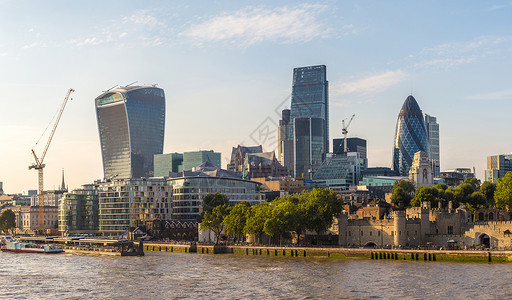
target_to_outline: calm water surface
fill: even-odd
[[[512,264],[448,263],[432,262],[348,260],[321,258],[309,258],[171,253],[149,253],[144,257],[100,257],[65,254],[53,255],[0,253],[0,297],[7,299],[49,299],[53,298],[84,299],[203,299],[207,298],[222,299],[339,299],[395,298],[426,299],[453,298],[508,299],[512,298]]]

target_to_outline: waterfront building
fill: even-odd
[[[38,230],[39,230],[39,206],[15,206],[11,207],[3,208],[2,212],[7,209],[9,209],[13,211],[15,215],[16,229],[16,233],[27,234],[31,234]],[[43,227],[47,233],[56,234],[57,230],[58,222],[58,207],[54,206],[43,206],[44,214]]]
[[[59,201],[58,220],[59,224],[58,228],[60,233],[69,233],[92,232],[99,230],[99,202],[98,183],[94,183],[90,184],[84,184],[79,188],[75,189],[70,192],[65,194]]]
[[[430,156],[429,143],[426,127],[422,112],[414,97],[411,95],[408,96],[403,105],[398,116],[395,132],[393,151],[393,160],[392,169],[402,176],[408,176],[415,152],[424,151]]]
[[[421,186],[433,186],[434,180],[434,172],[429,157],[427,153],[422,151],[418,151],[418,152],[414,154],[414,159],[411,167],[409,173],[409,181],[417,188]]]
[[[149,177],[153,175],[153,159],[155,154],[161,154],[163,150],[165,119],[165,97],[163,89],[152,86],[124,86],[105,92],[96,98],[95,102],[102,154],[104,175],[104,179],[121,178],[132,178]]]
[[[313,176],[313,181],[318,187],[339,188],[346,190],[351,186],[356,186],[361,178],[361,170],[365,165],[365,160],[361,158],[359,152],[346,152],[348,153],[336,154],[329,154],[320,167],[318,167]]]
[[[293,168],[293,158],[294,152],[293,143],[293,139],[291,136],[292,129],[291,124],[291,109],[284,109],[282,112],[282,117],[279,121],[278,134],[278,159],[282,165],[287,168],[288,174],[292,174]]]
[[[126,232],[130,227],[134,227],[137,221],[144,221],[156,219],[166,220],[170,219],[172,211],[171,203],[172,197],[172,188],[166,184],[166,180],[163,178],[156,178],[118,179],[99,183],[98,187],[99,199],[99,230],[106,234],[117,234]]]
[[[241,202],[246,201],[253,205],[265,201],[265,196],[260,189],[261,183],[254,181],[242,179],[242,174],[239,172],[234,172],[221,169],[210,171],[197,171],[199,172],[186,171],[172,175],[167,180],[167,184],[172,190],[172,220],[189,221],[196,221],[202,210],[202,201],[206,195],[218,192],[224,194],[228,197],[230,204],[234,205]]]
[[[504,155],[487,156],[487,168],[485,172],[485,180],[491,182],[496,183],[498,179],[503,178],[507,172],[512,171],[512,154],[502,154]]]
[[[187,171],[192,170],[192,168],[197,166],[207,161],[209,161],[216,166],[221,167],[221,153],[215,152],[212,150],[199,150],[201,151],[183,152],[183,166],[182,170]]]
[[[59,201],[64,195],[67,191],[61,190],[48,190],[44,192],[43,197],[44,206],[51,206],[58,207],[59,203]],[[29,197],[32,199],[31,200],[30,205],[33,206],[38,206],[39,204],[39,195],[33,195]]]
[[[294,162],[292,165],[294,177],[304,177],[309,178],[309,172],[315,171],[308,167],[317,167],[321,162],[315,162],[310,166],[303,160],[313,152],[322,160],[329,151],[329,115],[328,82],[326,76],[326,65],[313,66],[294,68],[293,73],[292,94],[289,127],[290,131],[289,138],[295,141],[293,158]],[[301,134],[304,135],[304,130],[308,127],[314,136],[317,134],[321,135],[321,139],[317,142],[309,144],[310,147],[298,147],[297,143],[297,137],[301,138]],[[297,119],[302,120],[297,127]],[[309,161],[314,160],[310,157]],[[296,170],[297,166],[300,169]]]
[[[324,119],[318,118],[296,118],[293,125],[294,127],[294,162],[293,166],[294,172],[294,177],[299,178],[306,178],[311,179],[316,170],[322,163],[325,158],[326,153],[325,143],[326,133],[326,124]]]
[[[434,177],[438,177],[440,172],[440,152],[439,125],[437,122],[437,118],[424,113],[424,119],[426,126],[429,143],[430,155],[429,157],[431,162],[434,173]]]
[[[457,168],[455,169],[451,169],[440,172],[439,177],[440,178],[444,180],[446,185],[450,187],[455,187],[463,183],[465,179],[470,178],[474,178],[475,174],[473,173],[472,169],[468,168]]]
[[[183,153],[168,153],[164,154],[154,154],[154,177],[168,177],[170,172],[179,172],[183,171]]]

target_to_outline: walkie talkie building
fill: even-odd
[[[96,112],[100,137],[104,174],[104,179],[115,178],[136,178],[153,176],[153,154],[162,154],[163,150],[165,119],[165,97],[163,89],[151,86],[128,86],[114,89],[106,92],[95,99]]]

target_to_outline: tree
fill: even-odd
[[[423,202],[430,202],[432,207],[436,207],[438,202],[440,201],[438,189],[434,187],[422,186],[421,186],[416,189],[415,196],[411,201],[411,205],[417,207],[421,206],[422,201]]]
[[[470,184],[476,192],[476,190],[479,190],[480,186],[480,182],[477,178],[471,177],[464,179],[463,185],[464,184]]]
[[[493,183],[488,181],[485,181],[480,187],[480,192],[485,196],[486,200],[486,207],[493,207],[495,204],[494,198],[494,194],[496,190],[496,184]]]
[[[476,191],[471,194],[471,196],[467,198],[467,202],[465,204],[466,208],[467,208],[472,211],[473,215],[475,215],[475,211],[483,207],[485,207],[487,200],[483,193],[480,192],[480,191]]]
[[[343,201],[334,191],[327,189],[320,189],[316,188],[309,192],[300,193],[302,197],[307,197],[305,204],[306,223],[305,224],[306,229],[316,232],[318,239],[321,232],[325,232],[332,225],[334,216],[339,214],[342,211]]]
[[[215,206],[211,212],[207,211],[204,215],[201,224],[203,228],[210,230],[214,232],[216,237],[216,244],[220,244],[219,243],[220,236],[223,230],[225,225],[224,220],[229,213],[232,206],[225,204]]]
[[[3,211],[0,215],[0,230],[1,230],[7,233],[12,232],[13,230],[16,226],[16,218],[14,212],[10,209],[8,209]]]
[[[407,180],[406,180],[400,179],[402,180],[395,181],[392,191],[391,202],[398,206],[401,202],[405,207],[410,206],[410,202],[413,197],[413,196],[415,189],[413,184]]]
[[[266,201],[257,205],[251,207],[244,229],[244,233],[253,234],[259,237],[259,242],[262,243],[262,236],[264,232],[264,226],[267,219],[271,211],[272,207]]]
[[[506,176],[497,180],[496,189],[494,196],[496,203],[496,207],[503,209],[507,209],[505,208],[512,209],[512,172],[507,172]]]
[[[233,206],[228,216],[224,219],[225,225],[225,231],[227,235],[232,236],[236,236],[240,237],[244,234],[244,230],[250,210],[250,205],[248,202],[244,201]]]
[[[297,222],[295,210],[296,210],[296,205],[287,199],[283,198],[278,201],[273,203],[270,215],[265,222],[264,227],[264,232],[270,236],[273,237],[278,234],[279,236],[279,242],[281,246],[283,232],[292,230],[295,227],[293,223]]]
[[[212,212],[215,207],[221,205],[229,205],[229,200],[227,196],[218,192],[217,192],[213,194],[209,194],[204,197],[202,204],[202,212],[198,217],[198,222],[200,222],[201,223],[205,213],[208,212]]]
[[[453,206],[457,208],[460,203],[467,203],[471,202],[471,195],[478,190],[476,184],[475,186],[475,181],[469,181],[467,180],[471,178],[468,178],[460,185],[454,189],[454,201],[458,204]]]

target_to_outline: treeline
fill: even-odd
[[[478,209],[496,207],[502,209],[506,209],[512,206],[512,172],[508,172],[504,178],[499,179],[496,184],[486,181],[481,184],[479,180],[475,178],[468,178],[460,185],[454,188],[450,188],[446,184],[440,183],[433,187],[421,186],[416,189],[412,183],[406,180],[400,180],[395,182],[392,192],[391,201],[397,205],[411,206],[416,207],[420,206],[422,202],[427,201],[431,202],[432,207],[438,207],[440,202],[443,208],[447,207],[450,200],[454,208],[464,205],[464,207],[474,212]]]
[[[219,193],[207,195],[203,201],[203,212],[200,218],[201,227],[214,232],[217,245],[223,232],[229,239],[241,241],[246,234],[252,234],[258,238],[258,242],[262,244],[262,238],[264,234],[274,238],[279,237],[280,244],[284,232],[295,232],[300,243],[300,237],[306,230],[314,232],[318,235],[324,232],[333,225],[333,218],[342,211],[343,202],[336,192],[325,189],[313,189],[313,190],[278,198],[271,202],[265,202],[251,206],[247,201],[234,205],[230,205],[227,196]]]

